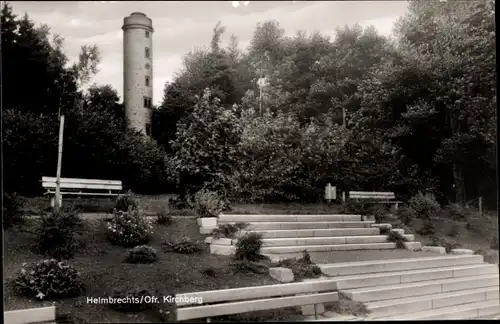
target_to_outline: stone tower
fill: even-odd
[[[140,131],[149,136],[151,132],[152,102],[153,98],[153,56],[152,39],[153,33],[152,20],[142,13],[134,12],[129,16],[124,18],[123,31],[123,51],[124,91],[123,93],[125,110],[128,126],[133,129]]]

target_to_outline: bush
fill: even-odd
[[[231,268],[234,273],[248,273],[263,274],[267,274],[269,270],[269,268],[265,265],[261,263],[244,259],[240,260],[235,260],[230,264]]]
[[[411,197],[409,201],[409,207],[415,211],[417,218],[429,220],[433,218],[441,209],[440,205],[437,201],[434,194],[430,193],[423,194],[422,192],[418,192],[415,196]]]
[[[436,229],[434,224],[432,221],[428,220],[425,220],[423,224],[419,230],[417,230],[417,233],[424,236],[432,235],[436,233]]]
[[[59,260],[72,258],[77,247],[76,239],[76,235],[82,233],[83,227],[83,221],[78,215],[78,211],[71,207],[67,208],[62,208],[57,212],[53,212],[41,216],[41,220],[40,224],[36,230],[38,252],[48,255]]]
[[[458,224],[454,223],[453,223],[449,229],[447,233],[448,236],[453,237],[457,237],[459,233],[460,228]]]
[[[224,207],[224,203],[222,199],[216,192],[203,189],[195,193],[193,204],[193,208],[200,217],[217,217],[223,211]]]
[[[218,228],[214,229],[212,233],[212,237],[216,239],[225,238],[227,238],[234,239],[237,232],[245,228],[250,224],[246,223],[240,222],[233,225],[234,224],[219,224]]]
[[[366,307],[366,305],[361,302],[357,301],[353,301],[350,297],[339,291],[339,301],[335,305],[334,311],[340,314],[351,315],[361,317],[365,317],[372,312]]]
[[[260,250],[262,246],[262,234],[253,232],[251,232],[238,239],[236,246],[236,251],[234,257],[236,260],[240,260],[259,261],[264,257],[260,254]]]
[[[162,245],[164,252],[175,252],[183,254],[192,254],[202,252],[203,248],[201,243],[197,241],[194,241],[187,237],[185,237],[173,242],[169,241],[162,243]]]
[[[477,217],[472,217],[468,219],[467,218],[466,229],[477,234],[485,234],[486,230],[487,223],[484,219]]]
[[[390,242],[396,243],[396,247],[400,249],[404,249],[405,248],[405,244],[404,243],[408,241],[404,236],[395,231],[391,231],[387,236],[387,241]]]
[[[498,234],[495,234],[492,239],[490,243],[490,248],[494,250],[499,250],[499,239]]]
[[[340,212],[344,214],[355,214],[366,215],[370,213],[370,208],[374,205],[369,203],[357,202],[352,200],[348,200],[344,202],[343,201],[340,207]]]
[[[24,200],[15,193],[11,193],[5,192],[3,194],[3,224],[5,228],[6,228],[22,223],[23,219],[21,210],[24,204]]]
[[[129,207],[132,207],[132,209],[136,209],[140,206],[139,205],[137,201],[133,196],[133,194],[130,190],[127,194],[121,195],[118,196],[115,203],[114,209],[125,212],[129,210]]]
[[[457,203],[449,203],[444,209],[446,217],[447,218],[451,220],[457,220],[461,221],[466,220],[470,213],[468,209],[461,205]]]
[[[368,208],[368,214],[373,215],[376,221],[378,222],[385,221],[387,218],[388,210],[387,206],[386,206],[379,204],[374,204]]]
[[[152,233],[153,228],[151,222],[137,209],[133,209],[130,205],[127,212],[119,211],[114,210],[112,219],[107,225],[107,235],[110,241],[114,244],[122,246],[133,246],[147,243]]]
[[[452,248],[453,249],[460,248],[460,244],[450,242],[447,238],[440,235],[434,235],[430,237],[431,241],[430,246],[440,246],[445,248],[446,252],[447,253],[451,253]]]
[[[398,220],[400,221],[404,224],[409,226],[413,223],[412,222],[417,216],[416,212],[410,207],[406,207],[402,206],[404,207],[399,208],[396,215],[397,215]]]
[[[27,266],[24,264],[19,274],[14,281],[14,286],[16,291],[21,294],[40,299],[69,297],[78,296],[82,292],[84,287],[80,278],[80,274],[74,267],[63,262],[59,262],[55,259],[41,261]]]
[[[143,296],[154,296],[148,290],[144,289],[136,288],[131,289],[115,289],[112,295],[112,297],[116,299],[121,299],[127,302],[121,303],[110,303],[111,308],[121,312],[131,312],[133,313],[143,311],[147,309],[152,309],[153,303],[144,302],[142,303],[139,302]]]
[[[156,217],[157,215],[156,222],[157,224],[162,225],[166,225],[168,226],[173,224],[173,219],[171,215],[170,216],[168,207],[163,210],[159,212],[157,212]]]
[[[308,252],[304,251],[302,257],[298,259],[290,258],[292,259],[287,259],[274,263],[273,262],[273,266],[278,267],[283,267],[291,269],[294,275],[294,280],[300,280],[306,278],[317,278],[322,274],[321,270],[317,265],[313,263]]]
[[[218,273],[217,269],[216,269],[212,267],[207,267],[203,269],[202,268],[201,272],[204,276],[209,277],[217,277]]]
[[[155,249],[150,246],[146,245],[140,245],[142,246],[137,246],[129,250],[125,258],[125,262],[130,263],[140,263],[142,264],[153,263],[157,261],[157,254]]]

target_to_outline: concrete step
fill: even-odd
[[[333,228],[331,229],[310,229],[288,230],[262,230],[257,232],[262,234],[264,239],[271,238],[285,238],[308,237],[326,237],[349,236],[379,235],[381,231],[377,228]],[[252,231],[241,231],[235,236],[239,237],[251,232]]]
[[[396,243],[368,243],[366,244],[346,244],[324,245],[306,245],[284,246],[270,246],[261,248],[261,253],[266,254],[274,254],[295,253],[299,253],[305,250],[309,252],[341,251],[356,250],[375,250],[392,249],[396,249]],[[420,245],[420,242],[407,242],[408,246],[413,246]]]
[[[354,300],[362,302],[368,302],[385,300],[408,297],[428,295],[469,289],[491,287],[499,286],[499,274],[493,274],[455,278],[425,281],[402,284],[388,285],[353,289],[341,291]]]
[[[375,273],[347,276],[338,276],[332,277],[337,280],[339,289],[351,289],[373,287],[384,285],[390,285],[441,279],[457,278],[475,275],[498,274],[498,268],[494,265],[483,263],[479,264],[426,269],[418,270],[412,270],[392,272]]]
[[[495,314],[500,314],[500,308],[499,299],[494,300],[489,300],[478,302],[464,304],[441,308],[397,315],[378,318],[377,320],[442,320],[465,319],[472,319]]]
[[[483,263],[483,255],[439,255],[441,256],[415,258],[369,261],[337,263],[319,265],[323,272],[331,276],[349,275],[386,272],[391,271],[398,271],[424,269],[460,265],[465,265]]]
[[[398,315],[435,309],[482,301],[498,299],[499,289],[498,287],[488,287],[484,288],[472,289],[447,293],[436,294],[390,300],[365,303],[366,307],[371,310],[370,318],[375,319],[383,317]]]
[[[373,221],[334,221],[330,222],[324,221],[319,221],[317,222],[248,222],[249,226],[245,230],[255,231],[264,230],[285,230],[308,229],[317,229],[340,228],[370,228],[370,225],[374,223]],[[231,224],[235,224],[237,222],[226,222]]]
[[[318,214],[305,215],[289,214],[291,215],[268,214],[261,214],[257,215],[253,214],[220,214],[218,218],[219,223],[238,222],[306,222],[329,221],[362,221],[362,215],[348,214],[326,214],[322,215]]]
[[[328,237],[314,237],[292,238],[281,238],[263,239],[263,247],[274,246],[284,246],[307,245],[327,245],[350,244],[384,243],[387,243],[387,236],[383,235],[377,235],[375,236],[350,236]],[[414,241],[414,235],[404,235],[410,241]]]

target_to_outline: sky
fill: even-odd
[[[81,45],[98,45],[102,57],[98,73],[90,83],[108,84],[118,91],[121,99],[123,91],[123,34],[122,30],[123,18],[136,11],[144,13],[153,20],[153,103],[157,105],[161,103],[165,83],[172,80],[182,67],[182,56],[197,47],[209,45],[214,27],[219,20],[227,28],[222,40],[223,46],[232,34],[238,37],[240,47],[244,49],[248,46],[257,23],[269,20],[277,20],[288,35],[294,35],[298,30],[315,31],[334,37],[336,28],[358,23],[363,26],[373,25],[382,34],[388,36],[392,33],[393,23],[406,12],[407,5],[406,1],[239,1],[239,6],[234,5],[236,1],[97,1],[61,1],[57,2],[45,1],[16,1],[10,3],[15,14],[22,15],[26,12],[38,24],[48,24],[53,33],[61,35],[65,40],[65,51],[71,62],[77,61]]]

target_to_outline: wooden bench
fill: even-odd
[[[62,204],[62,195],[89,196],[97,196],[106,197],[117,196],[123,188],[122,187],[122,182],[117,180],[80,179],[76,178],[60,178],[60,188],[61,196],[60,207]],[[55,201],[56,179],[55,177],[47,177],[43,176],[41,181],[42,183],[42,187],[47,190],[44,195],[49,195],[51,200],[51,205],[53,208]]]
[[[51,306],[47,307],[44,307],[25,309],[9,311],[4,311],[4,324],[19,324],[42,323],[46,322],[49,324],[55,324],[56,320],[56,311],[55,306]]]
[[[353,199],[357,201],[363,200],[370,202],[382,203],[394,205],[394,208],[397,212],[399,204],[403,202],[394,200],[396,198],[394,192],[376,192],[354,191],[349,191],[348,195],[349,199]]]
[[[226,315],[230,315],[263,310],[271,310],[290,307],[304,306],[313,308],[312,314],[317,318],[319,311],[317,309],[319,304],[330,303],[338,301],[337,283],[333,280],[314,280],[292,283],[219,290],[179,294],[175,296],[175,304],[177,308],[177,321],[206,318],[209,323],[211,317]]]

